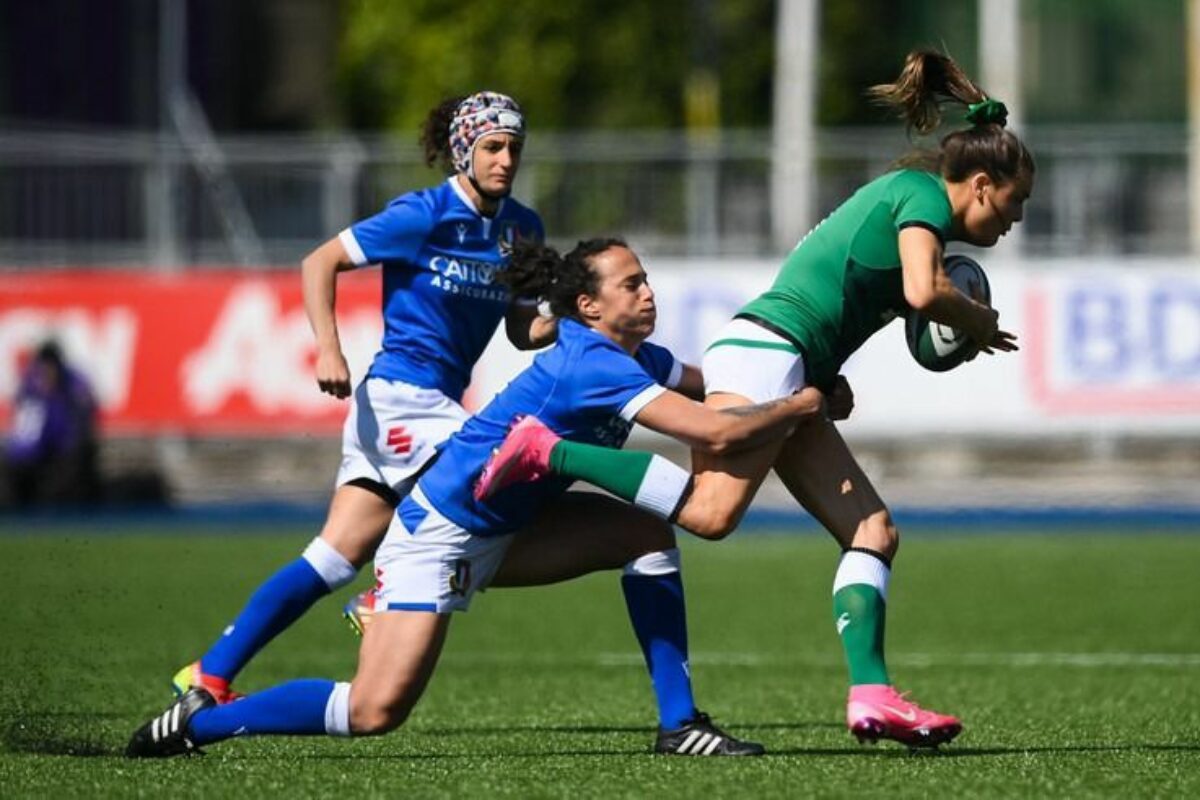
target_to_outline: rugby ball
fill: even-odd
[[[957,367],[974,354],[976,348],[966,335],[953,328],[932,321],[914,310],[909,312],[906,324],[906,336],[909,349],[913,357],[922,367],[935,372],[943,372]],[[944,268],[951,281],[960,292],[980,302],[990,305],[991,297],[988,279],[981,266],[971,258],[961,255],[950,255],[944,259]]]

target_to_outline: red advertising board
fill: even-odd
[[[0,278],[0,417],[7,417],[24,362],[40,342],[52,337],[61,344],[70,362],[90,379],[101,409],[103,429],[109,433],[146,433],[163,431],[218,434],[269,434],[337,431],[345,412],[345,403],[320,394],[313,378],[313,337],[303,310],[298,270],[278,273],[200,272],[160,275],[129,271],[14,273]],[[340,275],[337,302],[340,335],[355,375],[360,377],[381,336],[379,270]]]

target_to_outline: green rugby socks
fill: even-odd
[[[887,591],[890,578],[890,566],[882,554],[863,548],[853,548],[844,553],[835,576],[833,588],[833,615],[836,629],[842,642],[849,671],[850,684],[890,684],[884,657],[884,641]]]
[[[554,473],[590,483],[665,519],[671,519],[686,496],[691,484],[691,473],[659,455],[641,451],[625,451],[566,440],[562,440],[555,445],[550,455],[550,467]]]

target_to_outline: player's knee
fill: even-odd
[[[740,514],[736,510],[717,506],[711,506],[702,513],[693,515],[685,521],[681,519],[681,523],[690,531],[699,537],[711,540],[719,540],[725,538],[735,530],[740,520]]]
[[[318,537],[357,569],[361,569],[365,564],[369,563],[384,535],[376,531],[364,529],[359,530],[340,527],[328,521]]]
[[[356,736],[373,736],[385,734],[401,726],[409,715],[412,705],[401,698],[385,695],[367,695],[360,698],[355,691],[352,695],[350,713],[351,729]]]
[[[871,515],[863,521],[855,538],[854,545],[871,549],[882,554],[891,561],[895,558],[899,545],[899,532],[887,509]]]

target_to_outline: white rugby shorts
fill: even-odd
[[[365,478],[390,487],[401,496],[407,494],[417,473],[436,452],[436,446],[458,431],[469,417],[468,412],[458,403],[437,390],[379,378],[367,378],[356,387],[343,430],[343,456],[335,484],[340,486],[356,479]]]
[[[417,486],[401,503],[375,556],[375,568],[378,581],[377,611],[396,610],[437,612],[466,611],[475,592],[485,589],[491,582],[515,534],[488,537],[476,536],[447,519],[435,510]]]
[[[721,328],[713,338],[701,359],[706,394],[726,392],[744,396],[757,404],[788,396],[805,387],[803,357],[796,346],[781,336],[746,319],[733,319]]]

